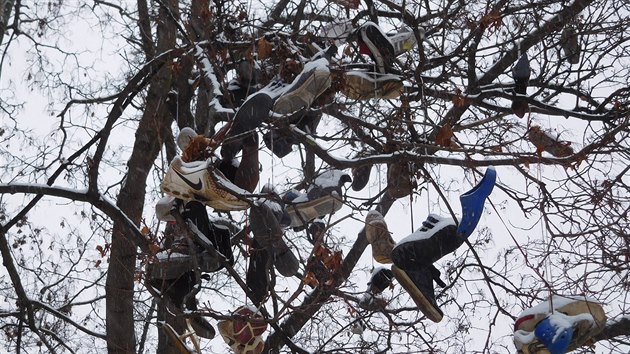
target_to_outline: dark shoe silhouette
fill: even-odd
[[[274,213],[266,203],[253,206],[250,210],[250,225],[254,238],[261,247],[267,250],[272,259],[275,266],[279,273],[284,276],[292,276],[296,274],[299,269],[299,262],[284,240],[284,233]]]
[[[581,50],[577,33],[576,29],[571,27],[566,27],[563,31],[561,35],[561,47],[564,53],[566,60],[571,64],[578,64],[580,60],[580,54]]]
[[[230,128],[226,134],[221,149],[221,156],[227,160],[232,160],[242,148],[242,139],[246,133],[251,131],[259,127],[265,119],[269,117],[270,111],[273,105],[273,99],[265,92],[259,91],[248,97],[238,110],[235,115]]]
[[[372,168],[372,165],[366,165],[352,169],[352,184],[351,186],[354,191],[360,191],[366,187],[369,181],[370,176]]]
[[[270,260],[269,252],[263,248],[254,240],[253,240],[250,253],[248,268],[246,274],[246,285],[250,291],[252,303],[257,307],[261,305],[265,300],[269,291],[270,284],[268,270],[271,265]]]
[[[443,313],[437,304],[435,297],[433,283],[433,277],[431,271],[428,267],[419,267],[412,269],[403,270],[395,265],[392,265],[392,272],[403,288],[407,291],[418,307],[418,308],[427,318],[436,323],[441,321],[443,317]]]

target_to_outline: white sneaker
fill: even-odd
[[[165,193],[177,198],[187,201],[193,200],[201,202],[215,209],[222,211],[228,211],[243,210],[249,207],[248,203],[239,199],[225,189],[219,186],[215,180],[219,180],[222,185],[228,186],[230,191],[239,192],[243,194],[248,194],[248,192],[238,187],[231,182],[217,169],[212,164],[212,159],[201,161],[197,161],[186,163],[177,155],[172,161],[167,171],[161,184],[161,190]]]

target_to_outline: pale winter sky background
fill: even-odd
[[[49,142],[53,146],[60,141],[58,114],[65,103],[56,100],[55,93],[42,92],[32,85],[39,79],[28,52],[33,50],[32,42],[21,36],[11,47],[5,58],[0,79],[0,93],[6,99],[24,103],[16,123],[22,129],[32,131],[32,135]],[[69,59],[52,50],[41,48],[49,57],[51,67],[82,82],[94,81],[95,85],[109,79],[113,85],[119,79],[120,73],[129,69],[124,59],[127,55],[125,45],[115,34],[118,24],[112,22],[111,31],[112,38],[101,38],[99,28],[94,28],[94,22],[75,20],[60,40],[84,53],[75,59],[88,69],[70,73],[61,71]],[[522,215],[521,209],[509,202],[499,187],[494,189],[477,230],[471,237],[471,241],[487,236],[489,250],[483,254],[484,264],[493,264],[500,249],[535,240],[545,239],[545,233],[538,221],[538,215]],[[419,226],[429,213],[448,215],[448,209],[429,183],[421,185],[428,189],[415,197],[412,203],[407,199],[397,201],[385,218],[395,240],[400,240]],[[59,225],[64,220],[76,220],[84,206],[53,198],[45,198],[46,202],[40,204],[29,218],[47,226],[51,234],[64,239],[68,229]],[[135,124],[134,120],[125,121],[115,128],[108,155],[119,164],[102,167],[103,186],[118,180],[125,169],[126,155],[130,152]],[[263,149],[261,160],[263,170],[261,185],[269,181],[277,185],[300,182],[297,152],[282,160],[270,155],[268,149]],[[459,195],[473,187],[481,177],[470,172],[463,174],[461,168],[439,167],[435,174],[447,179],[450,185],[447,197],[455,213],[460,214]],[[335,226],[336,234],[352,241],[362,226],[365,214],[352,214],[350,207],[345,207],[331,218],[344,221]],[[371,259],[371,250],[369,246],[349,282],[356,287],[357,294],[364,291],[372,267],[380,265]],[[385,165],[372,169],[372,177],[369,186],[361,192],[348,191],[349,202],[361,203],[360,199],[376,195],[381,189],[386,171]],[[505,343],[506,351],[513,351],[511,335],[512,320],[499,314],[490,341]],[[572,128],[583,126],[583,122],[552,120],[543,115],[533,118],[564,133],[565,139],[579,141],[580,136],[571,136]],[[485,324],[494,314],[492,308],[488,308],[486,318],[480,315],[478,319],[483,325],[472,324],[467,339],[475,338],[472,347],[479,348],[486,341]],[[29,143],[19,144],[23,137],[14,137],[0,148],[25,159],[34,154]],[[88,113],[77,111],[70,114],[71,120],[99,129],[99,120],[107,113],[97,111]],[[159,198],[157,187],[148,191],[144,215],[148,225],[154,230],[158,227],[153,211],[154,202]],[[209,302],[216,309],[233,309],[237,304],[226,302],[209,291],[204,291],[200,299],[202,303]],[[515,184],[521,181],[510,167],[497,167],[497,184]],[[0,197],[9,207],[9,215],[32,197],[22,195]],[[103,244],[105,240],[93,238],[86,221],[80,221],[77,233],[86,243]],[[208,352],[217,353],[226,350],[225,342],[218,336],[210,341],[202,341]],[[68,141],[76,141],[76,147],[86,141],[93,131],[72,129]],[[531,166],[531,174],[553,177],[559,167],[545,167]],[[334,133],[335,121],[325,116],[320,126],[320,131]],[[485,282],[477,281],[467,285],[478,289],[479,296],[490,296]],[[17,170],[15,176],[0,176],[1,183],[22,182]],[[95,262],[101,258],[95,247],[90,247],[91,252],[85,257],[88,262]],[[453,256],[448,256],[437,263],[443,274]],[[86,264],[86,276],[96,277],[103,269],[89,269],[90,265]],[[391,298],[402,290],[397,284],[396,289],[386,291],[384,297]],[[442,308],[447,315],[457,316],[457,310],[448,305]],[[437,324],[427,323],[428,328],[437,331],[448,322]],[[610,349],[599,342],[596,353],[607,353]],[[288,231],[287,236],[300,245],[299,235]],[[517,265],[518,272],[535,274],[524,265]],[[293,288],[298,284],[296,279],[285,280],[286,287]],[[405,294],[396,298],[392,306],[401,301],[409,301]],[[515,315],[522,310],[522,304],[514,304]],[[607,309],[616,314],[613,304],[607,304]],[[300,255],[306,257],[308,249],[301,248]],[[0,302],[0,308],[10,308],[9,304]],[[55,164],[55,157],[50,156],[48,163]],[[56,251],[45,252],[54,259]],[[345,254],[352,243],[346,242]],[[41,176],[39,183],[44,183],[46,176]],[[510,297],[501,299],[507,303],[511,302]],[[460,296],[467,296],[467,292],[459,291]],[[1,267],[0,275],[4,276],[5,269]],[[55,240],[43,240],[45,245]],[[547,280],[553,282],[553,272]],[[64,185],[61,178],[56,185]],[[370,336],[369,328],[363,335]],[[539,193],[536,189],[528,193]],[[7,164],[12,161],[0,161]],[[115,188],[109,192],[115,194]]]

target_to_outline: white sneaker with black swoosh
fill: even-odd
[[[174,197],[187,201],[193,200],[201,202],[217,210],[224,211],[231,211],[248,209],[249,205],[246,201],[241,200],[225,189],[220,187],[217,181],[235,191],[241,190],[224,176],[222,172],[215,168],[212,163],[212,159],[201,161],[185,162],[177,155],[172,161],[161,183],[161,190],[165,193]]]

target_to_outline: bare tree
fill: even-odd
[[[299,277],[282,278],[270,270],[275,286],[261,310],[270,327],[264,336],[266,352],[513,352],[509,330],[520,311],[554,294],[586,295],[604,303],[610,322],[595,339],[599,351],[622,353],[628,351],[628,207],[629,41],[628,4],[622,1],[564,0],[463,2],[429,0],[417,3],[366,0],[247,2],[162,0],[129,2],[53,2],[33,4],[0,0],[0,115],[0,253],[4,262],[0,277],[2,344],[11,351],[86,352],[132,353],[149,351],[177,352],[158,328],[166,320],[179,331],[185,330],[144,285],[144,270],[166,232],[153,213],[161,178],[178,151],[174,139],[184,126],[212,138],[232,118],[242,98],[279,80],[289,84],[315,55],[328,56],[333,84],[303,113],[322,118],[317,130],[305,130],[292,118],[268,117],[258,130],[262,134],[274,131],[294,144],[286,158],[273,157],[269,146],[261,143],[262,182],[272,179],[278,189],[306,188],[321,171],[332,169],[368,171],[368,191],[345,190],[343,209],[327,220],[323,238],[314,238],[309,230],[286,230],[285,237],[300,260]],[[464,246],[435,264],[448,282],[435,293],[446,318],[438,325],[427,320],[398,285],[385,294],[386,306],[367,310],[359,306],[365,279],[374,264],[363,256],[368,244],[362,224],[367,210],[379,210],[396,233],[404,223],[419,227],[427,211],[456,216],[457,196],[474,185],[488,166],[495,166],[500,177],[477,231]],[[200,314],[214,322],[234,317],[230,310],[251,300],[244,277],[249,259],[248,212],[220,213],[207,209],[233,228],[234,265],[204,276],[197,293]],[[397,93],[388,95],[372,81],[363,96],[349,93],[350,75],[374,70],[375,61],[358,45],[356,29],[370,20],[388,34],[411,33],[415,43],[384,63]],[[332,257],[324,278],[314,282],[312,260],[322,256],[322,250]],[[241,98],[229,87],[244,75],[243,68],[258,69]],[[51,117],[25,116],[30,106],[41,100]],[[330,38],[331,24],[353,27],[346,37]],[[219,336],[201,344],[209,350],[226,350]],[[81,40],[76,31],[90,32]]]

